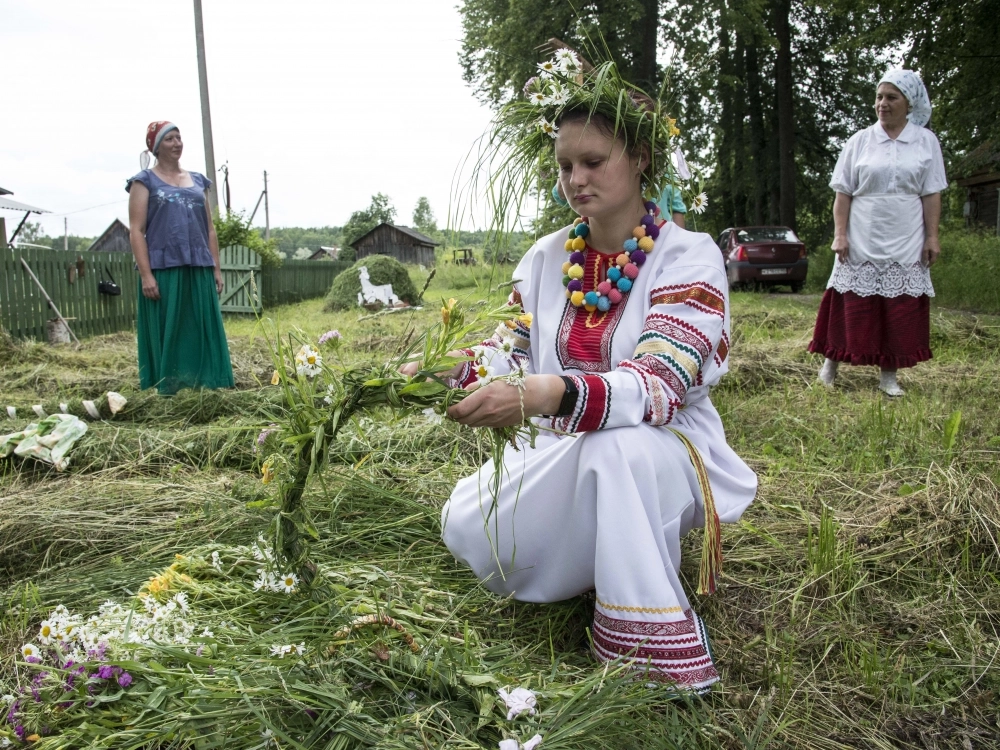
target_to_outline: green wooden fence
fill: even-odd
[[[51,249],[0,247],[0,325],[16,338],[33,338],[43,341],[47,338],[46,323],[56,316],[21,261],[25,260],[78,338],[134,330],[137,295],[141,292],[132,254],[108,252],[68,252]],[[265,308],[326,295],[336,275],[350,266],[349,262],[287,260],[278,268],[259,268],[259,257],[246,248],[232,247],[221,250],[225,289],[222,296],[224,312],[254,313],[251,270],[259,298]],[[98,286],[102,271],[105,278],[113,277],[123,291],[120,296],[99,295]]]
[[[106,252],[89,252],[81,253],[42,249],[2,247],[0,251],[0,323],[13,337],[46,340],[46,322],[56,316],[21,261],[25,261],[79,338],[134,329],[138,277],[133,268],[133,257],[129,254]],[[122,289],[121,296],[99,295],[98,286],[102,271],[106,279],[110,274]]]
[[[261,282],[263,302],[265,307],[292,303],[308,299],[324,296],[329,290],[334,278],[340,273],[350,267],[353,263],[345,261],[322,261],[285,259],[280,267],[264,269]]]

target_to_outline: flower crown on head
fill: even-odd
[[[673,143],[680,132],[675,119],[665,113],[657,99],[649,96],[622,78],[613,62],[606,62],[596,67],[591,66],[570,49],[558,49],[552,58],[538,64],[538,74],[527,81],[523,89],[524,97],[508,104],[501,112],[501,118],[513,131],[519,131],[521,143],[527,150],[540,152],[548,140],[557,138],[559,120],[565,112],[585,110],[591,117],[596,114],[604,117],[612,125],[615,135],[622,138],[629,147],[643,143],[650,147],[650,165],[644,173],[649,191],[660,191],[667,183],[680,184],[670,156],[675,147]]]

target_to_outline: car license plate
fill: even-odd
[[[760,271],[761,275],[782,275],[786,273],[786,269],[780,268],[765,268]]]

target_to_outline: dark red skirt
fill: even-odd
[[[821,303],[809,351],[822,354],[829,359],[854,365],[877,365],[884,369],[907,368],[932,358],[929,342],[930,334],[929,296],[925,295],[918,297],[903,295],[891,298],[874,295],[861,297],[852,292],[841,293],[831,288],[826,291]]]

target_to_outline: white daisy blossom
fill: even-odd
[[[557,137],[558,128],[555,124],[550,122],[546,118],[542,117],[537,121],[538,128],[543,132],[547,134],[554,139]]]
[[[182,613],[187,613],[189,610],[189,606],[187,600],[187,593],[182,592],[175,595],[172,600],[167,604],[175,603]]]
[[[214,632],[212,631],[207,627],[206,627],[201,634],[201,637],[210,638],[214,638]]]
[[[494,379],[495,368],[484,362],[479,362],[474,367],[474,372],[480,385],[486,385]]]
[[[222,565],[220,556],[218,551],[213,551],[211,557],[211,564],[213,568],[219,572],[222,572]]]
[[[33,644],[24,644],[21,648],[21,653],[24,658],[35,657],[39,657],[39,651],[38,647]]]
[[[528,94],[528,100],[532,103],[539,106],[543,106],[549,104],[549,99],[547,95],[539,90]],[[9,410],[14,407],[8,407]]]
[[[436,412],[432,407],[429,407],[421,411],[429,424],[436,425],[443,423],[444,417]]]
[[[277,644],[270,647],[270,654],[279,658],[283,658],[294,651],[298,652],[298,646],[290,645],[283,645]],[[303,650],[304,652],[304,644],[302,644]]]
[[[107,394],[107,400],[113,416],[123,409],[127,403],[127,399],[117,392],[109,391]]]
[[[333,396],[335,391],[335,387],[332,384],[327,386],[326,390],[326,394],[323,399],[324,402],[329,405],[332,405],[333,401]]]
[[[702,192],[694,198],[690,207],[690,210],[698,214],[702,213],[707,209],[708,201],[707,193]]]
[[[523,744],[523,750],[535,750],[542,742],[542,735],[536,734],[531,738]]]
[[[507,719],[510,720],[525,712],[530,716],[534,716],[537,705],[536,693],[526,688],[517,687],[510,691],[501,688],[497,691],[499,696],[505,703],[508,710]]]
[[[298,576],[294,573],[286,573],[278,580],[277,590],[289,594],[293,592],[297,586],[299,581]]]
[[[504,337],[501,342],[499,347],[499,351],[508,356],[512,354],[514,348],[512,339],[508,337]]]
[[[315,350],[309,345],[305,343],[295,355],[296,369],[297,373],[311,378],[319,374],[322,370],[322,358],[319,352]]]
[[[553,86],[553,87],[549,96],[549,103],[553,105],[560,106],[564,105],[568,100],[569,95],[567,90],[565,88],[558,86]]]
[[[305,644],[306,643],[302,642],[294,647],[294,650],[297,655],[302,656],[305,651]]]
[[[539,70],[543,75],[547,75],[549,76],[559,71],[560,67],[555,60],[550,60],[538,64],[537,66]]]
[[[576,54],[571,50],[567,49],[561,49],[556,51],[555,56],[555,61],[559,68],[565,73],[575,73],[580,71],[581,67],[580,61]]]

